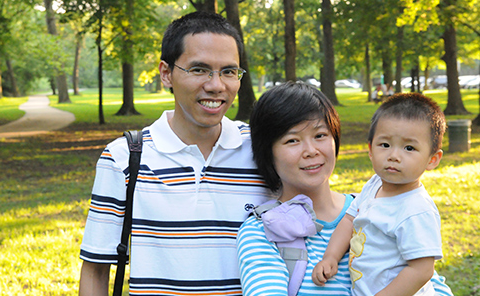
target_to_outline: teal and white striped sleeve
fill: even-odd
[[[430,281],[433,285],[435,292],[435,296],[454,296],[453,293],[450,288],[446,283],[445,281],[445,277],[441,276],[435,271],[433,276]]]
[[[281,296],[287,296],[288,282],[289,277],[287,268],[283,260],[280,256],[275,243],[269,242],[266,238],[262,222],[255,219],[255,217],[249,217],[239,229],[237,240],[237,254],[240,272],[240,277],[244,296],[254,296],[259,295],[266,296],[270,295]]]

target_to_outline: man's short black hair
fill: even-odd
[[[184,37],[189,34],[193,35],[201,33],[212,33],[230,36],[235,39],[237,45],[239,57],[241,56],[243,49],[243,42],[237,30],[224,18],[218,14],[200,11],[197,11],[186,15],[172,22],[168,27],[164,34],[162,42],[162,50],[161,59],[167,63],[172,70],[175,63],[184,52]]]

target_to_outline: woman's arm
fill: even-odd
[[[240,272],[240,277],[244,296],[276,295],[275,296],[287,295],[288,283],[289,277],[287,268],[274,243],[268,241],[265,236],[262,223],[251,217],[243,224],[239,230],[237,238],[237,254]]]
[[[435,271],[434,270],[434,274],[430,281],[433,285],[435,291],[435,295],[438,296],[454,296],[453,292],[452,291],[445,281],[445,277],[441,276]]]

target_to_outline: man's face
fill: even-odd
[[[237,46],[234,38],[230,36],[210,33],[201,33],[193,35],[185,35],[184,40],[184,52],[175,63],[178,67],[170,65],[173,69],[163,62],[160,66],[160,71],[166,74],[161,76],[164,86],[173,88],[175,99],[175,113],[171,123],[174,130],[179,127],[193,131],[200,131],[199,129],[210,129],[218,126],[222,118],[230,107],[240,87],[240,81],[235,79],[226,79],[215,72],[211,78],[200,77],[185,72],[178,68],[190,69],[191,67],[198,66],[216,71],[228,68],[239,67],[239,56]]]

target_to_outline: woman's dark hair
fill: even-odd
[[[161,59],[167,63],[172,70],[175,63],[184,52],[184,37],[189,34],[212,33],[231,36],[235,39],[237,45],[239,57],[242,55],[243,47],[243,42],[237,30],[224,18],[218,14],[200,11],[188,14],[172,22],[168,27],[164,34],[162,42],[162,50]]]
[[[281,187],[281,181],[275,169],[272,149],[274,142],[283,136],[293,127],[307,120],[324,119],[326,124],[334,139],[336,156],[338,154],[340,143],[340,121],[337,113],[330,101],[323,93],[314,87],[303,83],[298,83],[289,82],[274,87],[263,94],[255,105],[251,115],[250,122],[253,155],[258,167],[259,173],[263,176],[268,187],[273,191],[278,191]]]

